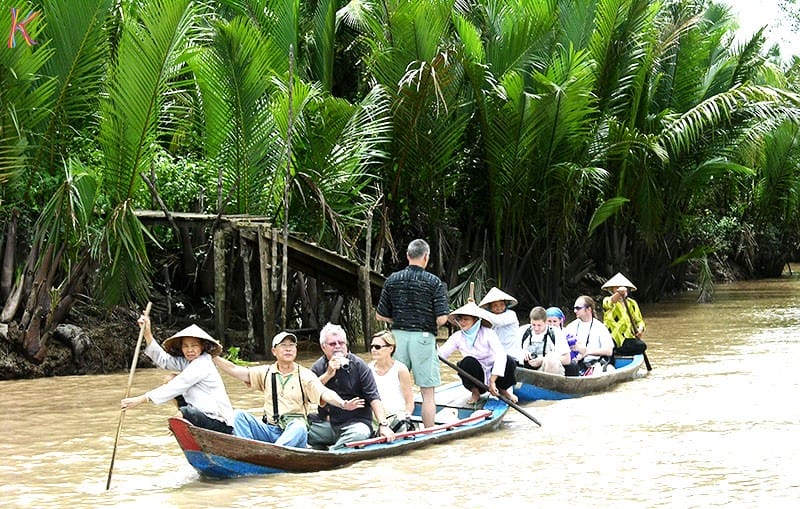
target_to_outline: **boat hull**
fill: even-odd
[[[500,400],[490,398],[481,401],[479,407],[439,404],[437,410],[445,408],[453,410],[455,421],[437,426],[429,430],[419,430],[389,443],[370,443],[356,447],[349,447],[331,451],[286,447],[238,437],[196,427],[182,418],[170,418],[169,426],[190,464],[202,475],[211,478],[225,478],[291,472],[308,472],[333,469],[353,462],[396,455],[434,444],[464,438],[497,429],[509,406]],[[444,393],[440,390],[437,394],[437,404]],[[414,410],[417,415],[421,411],[419,402]]]
[[[616,359],[614,371],[592,376],[564,376],[541,372],[517,366],[515,373],[517,383],[514,389],[514,394],[519,398],[520,402],[527,402],[539,400],[557,400],[575,398],[588,394],[606,391],[620,383],[632,380],[637,377],[638,372],[643,363],[643,355],[637,355],[630,357],[621,357]]]

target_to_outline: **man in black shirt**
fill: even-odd
[[[385,437],[388,442],[394,441],[395,436],[389,425],[372,372],[365,361],[348,351],[346,334],[342,326],[327,323],[320,333],[320,344],[323,354],[310,368],[324,385],[338,394],[347,394],[346,400],[362,398],[366,403],[366,407],[353,409],[341,408],[331,405],[320,405],[319,410],[319,419],[312,419],[308,436],[308,444],[315,448],[322,449],[328,446],[332,449],[342,448],[349,442],[368,439],[373,435],[372,420],[373,413],[378,423],[378,435]]]
[[[449,310],[445,285],[439,278],[425,270],[429,260],[430,250],[429,244],[420,238],[410,242],[407,251],[408,267],[391,274],[385,281],[376,312],[376,319],[390,324],[397,343],[394,358],[403,363],[412,371],[415,384],[420,387],[423,401],[422,408],[423,424],[427,427],[433,426],[436,409],[434,390],[441,382],[436,341],[438,327],[446,323]]]

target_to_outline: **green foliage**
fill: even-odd
[[[707,209],[703,214],[694,216],[687,216],[686,220],[682,227],[682,237],[701,250],[698,254],[704,255],[710,252],[717,252],[720,256],[734,257],[741,241],[741,219],[731,215],[720,215]],[[694,258],[693,255],[684,259]]]
[[[36,239],[70,246],[91,245],[101,297],[109,303],[146,300],[150,271],[142,227],[133,214],[134,207],[156,207],[141,177],[147,175],[170,210],[258,214],[306,233],[322,245],[361,258],[367,217],[379,206],[376,251],[422,235],[432,241],[439,267],[459,296],[472,280],[492,280],[532,301],[557,299],[588,272],[610,273],[624,269],[647,274],[657,289],[672,283],[687,262],[708,285],[708,256],[747,256],[756,268],[759,248],[776,255],[798,243],[800,214],[798,62],[783,70],[773,63],[760,32],[741,45],[731,45],[731,10],[708,2],[628,0],[402,0],[347,2],[283,0],[42,1],[45,15],[29,26],[39,45],[0,52],[0,205],[6,210],[19,205],[31,217],[43,213]],[[348,98],[334,96],[345,81]],[[0,31],[9,29],[7,18],[0,18]],[[0,10],[18,5],[0,0]]]
[[[223,357],[228,360],[237,365],[244,366],[249,366],[257,364],[257,363],[244,360],[239,357],[241,348],[232,346],[228,347]]]
[[[159,151],[153,160],[150,174],[155,176],[154,184],[160,196],[169,211],[179,211],[210,212],[214,211],[215,174],[214,169],[209,162],[202,160],[193,160],[183,157],[174,158],[163,151]],[[143,187],[138,191],[135,203],[137,207],[145,209],[160,209],[154,201],[149,190]]]

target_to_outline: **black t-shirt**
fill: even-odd
[[[325,385],[336,392],[344,401],[357,397],[363,398],[365,402],[364,408],[352,410],[344,410],[329,404],[321,407],[319,413],[321,417],[330,415],[330,422],[332,426],[343,426],[355,421],[365,422],[371,429],[372,411],[370,404],[373,400],[381,400],[372,372],[364,361],[350,352],[347,356],[350,362],[348,366],[338,369],[335,375]],[[328,359],[323,355],[310,368],[318,377],[325,373],[328,367]]]
[[[425,331],[435,335],[437,331],[436,317],[448,315],[449,311],[446,288],[443,282],[436,276],[415,265],[410,265],[404,269],[393,273],[386,279],[376,310],[378,314],[392,319],[392,328],[401,330],[418,331]]]

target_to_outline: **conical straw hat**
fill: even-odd
[[[214,346],[208,348],[208,353],[214,356],[219,355],[223,349],[221,344],[207,333],[201,328],[195,324],[193,324],[168,338],[162,344],[164,350],[173,355],[182,356],[181,345],[182,338],[187,337],[193,337],[210,343]]]
[[[501,301],[505,301],[508,308],[515,306],[518,302],[515,298],[496,287],[492,287],[486,295],[481,301],[479,305],[480,307],[484,307],[489,305],[493,302]]]
[[[451,322],[458,325],[455,316],[463,315],[472,316],[481,320],[483,325],[487,327],[493,327],[492,313],[485,310],[473,302],[468,302],[468,303],[451,312],[448,316]]]
[[[636,287],[621,273],[617,273],[605,283],[602,287],[602,289],[609,290],[613,292],[614,289],[622,286],[626,287],[631,291],[636,291]]]

